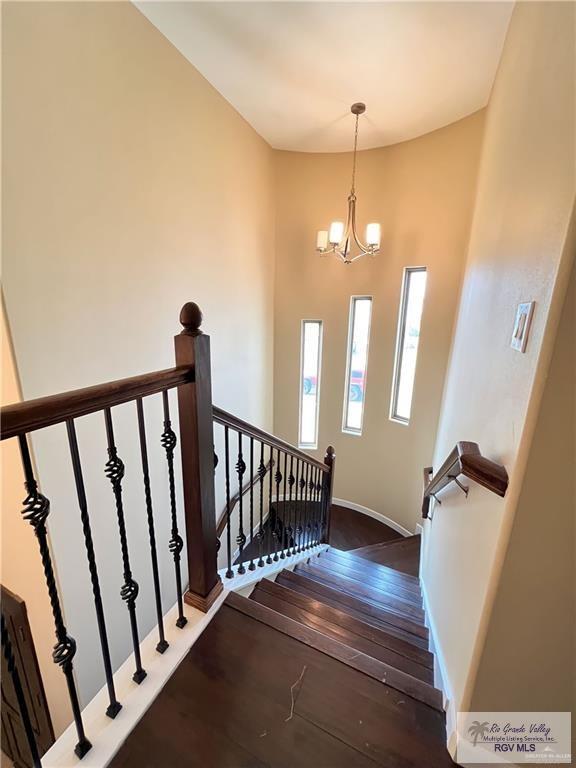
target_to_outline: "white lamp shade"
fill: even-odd
[[[343,238],[344,230],[344,223],[339,221],[331,222],[329,233],[329,240],[330,244],[335,245],[339,244]]]
[[[322,251],[326,250],[328,247],[328,231],[322,230],[323,231],[318,231],[317,236],[317,242],[316,246],[317,250]]]
[[[380,243],[381,235],[381,228],[379,223],[368,223],[366,230],[366,241],[368,246],[379,247]]]

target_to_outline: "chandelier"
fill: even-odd
[[[355,117],[355,128],[351,188],[348,198],[348,212],[346,225],[341,221],[333,221],[328,231],[324,230],[318,231],[316,250],[321,254],[332,253],[341,258],[344,263],[349,264],[366,255],[374,256],[380,249],[380,223],[368,223],[366,230],[366,246],[359,240],[356,229],[356,204],[355,183],[358,131],[358,117],[366,111],[366,105],[362,103],[354,103],[351,107],[351,112]],[[360,250],[356,255],[350,255],[354,246]]]

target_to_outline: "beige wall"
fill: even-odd
[[[534,434],[527,461],[525,474],[487,634],[487,640],[481,656],[471,707],[475,711],[576,711],[572,697],[576,678],[574,650],[574,596],[576,581],[574,569],[574,544],[576,507],[575,488],[576,451],[575,444],[576,345],[576,269],[573,265],[572,273]],[[573,236],[570,247],[575,248],[576,240]]]
[[[502,500],[473,483],[467,500],[457,491],[448,491],[425,529],[424,579],[444,670],[455,708],[468,706],[510,530],[522,491],[522,481],[568,272],[572,251],[564,246],[575,193],[574,120],[574,5],[570,3],[517,3],[488,109],[475,212],[463,288],[433,461],[437,468],[458,439],[477,441],[486,456],[506,465],[511,479],[507,497]],[[524,355],[511,349],[510,341],[517,302],[535,300],[536,307],[528,349]],[[556,533],[541,510],[542,541],[551,541]],[[556,556],[551,546],[532,565],[538,567]],[[525,630],[522,616],[518,614],[515,636],[520,645]]]
[[[479,112],[459,122],[412,141],[390,147],[358,153],[357,182],[359,223],[362,233],[368,221],[381,221],[383,237],[381,253],[374,259],[366,257],[348,267],[332,256],[320,258],[314,251],[316,230],[345,214],[351,167],[351,153],[322,155],[276,152],[277,258],[275,298],[275,354],[274,431],[295,443],[298,437],[300,323],[303,318],[324,320],[324,332],[318,456],[322,457],[328,444],[335,445],[337,460],[335,495],[382,513],[412,531],[418,519],[422,468],[431,463],[447,360],[469,230],[485,113]],[[429,269],[411,421],[409,427],[389,420],[389,414],[397,323],[403,268],[422,264]],[[341,433],[350,296],[365,293],[374,296],[363,435],[359,437]]]
[[[27,612],[48,700],[48,704],[56,737],[60,734],[71,720],[71,712],[68,704],[65,680],[59,667],[53,663],[51,656],[55,637],[45,628],[50,628],[52,623],[51,607],[46,590],[39,590],[37,585],[43,583],[43,571],[33,527],[23,521],[19,513],[25,495],[18,442],[12,440],[1,443],[0,454],[0,482],[2,515],[1,538],[2,559],[0,580],[3,585],[21,597],[25,597]],[[4,306],[2,301],[2,379],[1,404],[17,402],[21,399],[18,379]]]
[[[131,3],[3,3],[3,283],[24,398],[35,397],[173,365],[173,335],[179,331],[178,314],[184,301],[196,300],[205,312],[204,328],[212,337],[214,402],[266,428],[272,427],[273,223],[272,150]],[[33,440],[43,490],[52,502],[50,529],[60,574],[69,631],[78,640],[77,673],[84,702],[104,683],[79,517],[64,427],[54,427]],[[128,614],[119,594],[122,572],[112,492],[103,470],[107,456],[101,415],[78,420],[78,433],[115,667],[130,652]],[[118,448],[127,468],[124,495],[132,569],[142,588],[137,610],[142,636],[155,622],[150,561],[134,407],[122,405],[115,413]],[[166,463],[158,444],[162,426],[159,398],[151,398],[147,408],[152,484],[165,610],[175,601],[173,562],[166,545],[170,534]]]

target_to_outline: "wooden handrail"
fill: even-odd
[[[505,467],[482,456],[478,443],[462,441],[457,443],[438,471],[432,475],[434,469],[430,467],[424,468],[424,488],[422,504],[422,514],[424,518],[428,517],[430,499],[451,482],[457,482],[458,476],[462,474],[503,498],[508,486],[508,475]]]
[[[230,499],[230,515],[239,501],[240,497],[245,495],[248,491],[253,483],[255,483],[259,480],[260,476],[257,471],[252,479],[247,480],[242,489],[237,491]],[[224,507],[216,524],[216,530],[217,536],[219,539],[226,527],[228,512],[228,506],[227,503]],[[264,477],[275,463],[273,460],[269,460],[266,466],[266,470],[263,476]]]
[[[193,382],[194,378],[194,366],[178,366],[172,368],[105,383],[67,392],[5,406],[1,410],[1,440],[7,439],[60,423],[139,398]]]
[[[243,420],[215,406],[213,408],[213,415],[214,421],[225,426],[231,427],[244,435],[255,438],[259,441],[284,452],[291,456],[303,460],[318,469],[324,473],[328,473],[330,470],[326,464],[318,461],[305,452],[259,428],[254,426]]]

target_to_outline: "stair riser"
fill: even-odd
[[[279,575],[278,580],[289,585],[300,584],[306,589],[337,602],[343,611],[349,607],[368,617],[372,617],[382,624],[402,630],[409,636],[405,639],[410,639],[410,634],[428,642],[428,630],[425,626],[406,619],[398,614],[366,601],[347,594],[321,582],[296,572],[288,572]]]
[[[294,583],[290,587],[281,583],[264,579],[258,585],[258,589],[266,591],[275,596],[332,623],[340,625],[369,640],[393,651],[429,669],[433,669],[433,657],[430,652],[407,641],[388,631],[382,629],[367,621],[356,616],[350,607],[345,611],[333,605],[328,605],[320,595],[308,595],[296,589]]]
[[[422,600],[421,596],[413,591],[406,590],[392,579],[383,579],[376,577],[368,572],[359,571],[340,563],[336,563],[319,555],[310,559],[309,563],[314,567],[322,568],[333,574],[337,574],[369,586],[398,598],[417,608],[422,609]]]
[[[433,684],[433,671],[413,662],[410,662],[407,658],[331,623],[278,598],[271,595],[264,590],[258,588],[251,594],[251,599],[296,621],[374,658],[431,685]]]
[[[386,609],[397,613],[418,623],[424,624],[424,613],[422,609],[417,608],[406,602],[372,588],[366,587],[354,580],[332,574],[323,569],[307,565],[298,565],[294,571],[311,577],[361,599],[369,601]]]

